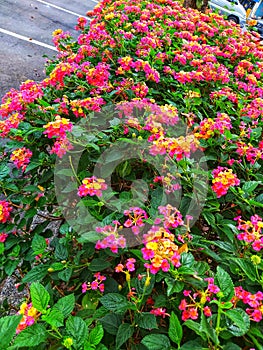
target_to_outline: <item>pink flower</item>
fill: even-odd
[[[82,185],[78,187],[78,195],[81,197],[89,195],[90,196],[95,196],[101,197],[102,195],[102,191],[107,189],[107,184],[105,184],[105,180],[104,179],[100,179],[94,176],[91,176],[93,177],[83,179],[82,181]]]
[[[0,242],[3,243],[5,242],[8,236],[9,235],[3,232],[1,233],[0,234]]]

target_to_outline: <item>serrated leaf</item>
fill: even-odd
[[[200,324],[197,322],[190,319],[189,319],[185,321],[183,325],[184,325],[191,329],[192,330],[198,335],[205,341],[206,340],[206,336],[202,329]]]
[[[215,283],[218,287],[219,285],[220,290],[223,294],[224,295],[222,299],[223,301],[227,301],[231,300],[234,295],[234,286],[231,278],[229,274],[219,266],[218,265],[217,270],[215,277]]]
[[[147,349],[152,350],[161,350],[170,349],[171,344],[169,339],[166,335],[162,334],[149,334],[151,335],[147,335],[142,339],[141,343],[146,346]]]
[[[43,313],[45,313],[50,299],[50,296],[45,287],[38,282],[35,282],[31,284],[30,289],[30,294],[32,301],[33,306],[40,312]]]
[[[100,319],[98,320],[102,323],[103,327],[108,333],[112,335],[116,335],[119,327],[121,323],[121,318],[120,316],[113,313],[112,314],[108,314],[103,317]]]
[[[151,312],[143,312],[139,314],[138,318],[136,323],[137,323],[139,327],[146,329],[158,329],[157,320],[156,322],[156,317],[155,315],[150,313]]]
[[[257,280],[256,269],[255,267],[250,260],[242,258],[231,258],[231,260],[235,262],[241,269],[250,280],[254,282],[255,281]]]
[[[45,238],[41,236],[36,234],[33,238],[31,248],[32,246],[33,252],[33,254],[36,255],[43,254],[47,246],[47,244]]]
[[[235,336],[239,336],[238,337],[242,336],[247,333],[250,327],[250,319],[247,313],[243,310],[239,308],[235,308],[237,309],[233,309],[225,311],[224,313],[231,322],[227,322],[227,328],[229,332]]]
[[[178,345],[180,345],[182,338],[183,334],[183,330],[180,322],[176,314],[172,311],[170,318],[168,333],[170,339]]]
[[[82,345],[87,336],[87,326],[85,322],[79,317],[74,317],[70,315],[66,323],[66,330],[68,333],[70,335],[75,339],[77,344],[80,345]]]
[[[130,324],[124,323],[119,326],[116,336],[116,349],[118,349],[132,336],[134,331],[134,327]]]
[[[70,294],[58,300],[58,302],[52,307],[56,310],[57,310],[61,311],[64,317],[65,318],[66,318],[70,315],[74,308],[75,304],[75,298],[74,294]]]
[[[118,313],[124,312],[129,308],[129,304],[126,298],[123,296],[117,293],[109,293],[100,298],[100,301],[104,307],[110,311]]]
[[[68,268],[64,269],[65,270],[59,272],[58,275],[59,278],[64,281],[67,282],[69,281],[73,272],[74,271],[70,268]]]
[[[109,267],[110,265],[111,264],[107,261],[99,258],[95,259],[93,259],[88,268],[89,268],[89,270],[94,272],[99,271],[101,271]]]
[[[22,319],[22,315],[15,315],[11,316],[7,316],[0,319],[0,338],[1,340],[0,345],[0,349],[6,349],[16,332],[16,329],[19,324],[21,319]]]
[[[33,267],[33,269],[28,272],[22,280],[22,282],[27,283],[38,281],[40,281],[47,275],[48,271],[47,272],[48,267],[44,265],[41,265]]]
[[[214,328],[208,323],[206,316],[202,313],[201,316],[201,323],[200,323],[202,331],[207,335],[207,338],[210,338],[213,342],[215,344],[219,344],[219,340]]]
[[[247,194],[252,193],[261,182],[259,181],[247,181],[247,183],[246,181],[242,187],[242,190]]]
[[[28,327],[20,333],[17,336],[13,345],[18,348],[23,347],[27,347],[25,348],[37,346],[43,342],[45,342],[48,335],[44,326],[37,323],[38,324],[33,324],[32,326]]]
[[[89,335],[89,342],[93,345],[98,345],[102,339],[104,334],[103,326],[101,324],[97,324],[91,331]]]
[[[57,328],[63,326],[64,324],[64,316],[61,311],[53,309],[52,309],[48,315],[42,315],[42,319],[53,327]]]

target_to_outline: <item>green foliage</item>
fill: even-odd
[[[78,40],[59,30],[54,33],[54,40],[59,52],[58,56],[48,62],[46,79],[39,83],[28,81],[6,94],[0,107],[0,135],[4,140],[0,145],[0,280],[12,275],[17,281],[18,290],[26,293],[16,315],[9,315],[11,306],[5,300],[0,307],[0,349],[21,349],[124,350],[203,350],[208,349],[235,350],[252,348],[263,349],[262,298],[263,274],[262,250],[263,246],[263,174],[263,122],[263,49],[257,38],[214,13],[201,14],[170,0],[104,1],[88,14],[94,19],[88,24],[80,17],[77,27],[79,34]]]

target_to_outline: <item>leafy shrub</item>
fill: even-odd
[[[137,1],[112,1],[104,0],[89,14],[92,18],[88,25],[83,17],[79,19],[77,27],[80,33],[77,41],[59,29],[53,35],[58,51],[57,59],[49,62],[46,79],[39,83],[26,80],[19,89],[7,93],[0,108],[1,119],[2,152],[0,167],[1,190],[0,207],[0,240],[1,278],[14,275],[18,280],[17,288],[29,291],[16,315],[8,316],[8,308],[3,305],[0,331],[1,349],[29,348],[44,349],[183,349],[262,349],[263,279],[261,253],[263,247],[262,228],[262,182],[263,50],[257,38],[213,13],[202,14],[195,10],[182,8],[180,4],[171,0]]]

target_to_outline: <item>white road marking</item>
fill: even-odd
[[[17,38],[29,42],[27,43],[32,43],[49,49],[52,50],[57,51],[57,49],[53,46],[47,44],[36,40],[28,37],[23,36],[19,34],[6,30],[2,28],[0,28],[0,32]]]
[[[87,20],[91,20],[89,18],[83,15],[81,15],[72,11],[66,9],[59,6],[53,4],[46,1],[40,0],[35,0],[37,1],[48,6],[53,7],[62,11],[69,13],[78,17],[83,17],[87,19]],[[97,1],[94,0],[90,0],[95,2]]]

